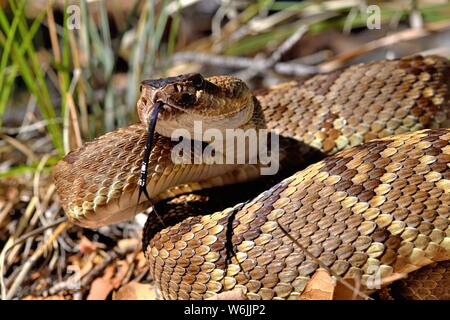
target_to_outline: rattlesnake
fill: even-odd
[[[371,295],[377,288],[368,287],[368,282],[376,273],[382,281],[396,273],[410,274],[409,279],[395,282],[393,287],[404,298],[449,298],[450,218],[450,128],[450,82],[450,61],[437,56],[414,56],[395,60],[378,61],[355,65],[329,74],[317,75],[302,81],[293,81],[258,91],[253,95],[242,80],[226,76],[204,78],[198,74],[142,82],[140,98],[137,105],[141,123],[116,130],[85,144],[62,159],[54,168],[55,183],[64,209],[70,219],[81,226],[96,227],[129,219],[139,210],[150,204],[142,197],[137,208],[140,172],[147,135],[147,125],[154,102],[161,105],[148,167],[147,190],[153,203],[185,192],[257,179],[261,164],[173,164],[170,155],[176,143],[169,138],[174,129],[181,127],[192,133],[193,120],[201,120],[206,128],[237,128],[261,130],[267,127],[283,139],[300,141],[299,156],[282,152],[281,161],[290,164],[308,159],[308,148],[328,157],[294,173],[252,199],[224,210],[195,216],[182,201],[169,203],[167,212],[158,212],[165,224],[151,214],[144,231],[144,250],[149,261],[151,274],[165,299],[202,299],[224,291],[240,289],[248,299],[298,299],[318,267],[317,259],[336,275],[344,279],[361,279],[361,291]],[[282,225],[301,245],[296,245],[281,229]],[[203,141],[202,150],[211,141]],[[305,249],[316,258],[307,257]]]

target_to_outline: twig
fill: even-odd
[[[45,128],[47,125],[52,124],[61,123],[61,119],[57,119],[45,120],[41,120],[28,125],[26,125],[18,127],[4,127],[0,128],[0,132],[9,135],[14,135],[34,131]]]
[[[32,214],[35,210],[37,198],[36,197],[32,197],[27,206],[24,213],[21,217],[18,225],[15,230],[14,235],[10,236],[3,248],[0,254],[0,275],[4,275],[5,265],[5,260],[6,252],[14,241],[14,239],[18,238],[20,235],[27,227]],[[3,280],[3,277],[0,277],[0,282],[1,296],[4,297],[6,293]]]
[[[50,156],[49,154],[45,154],[40,160],[33,178],[33,193],[36,198],[36,202],[37,216],[41,216],[43,212],[43,207],[40,200],[39,186],[40,182],[40,176],[43,169]]]
[[[319,73],[319,71],[315,66],[311,66],[293,62],[279,62],[274,65],[274,69],[277,73],[286,75],[291,76],[303,77],[306,76]]]
[[[308,30],[308,26],[306,25],[301,25],[296,32],[295,32],[278,47],[272,54],[269,59],[272,64],[270,67],[272,66],[281,59],[283,54],[284,54],[292,48],[303,36]]]
[[[28,147],[24,144],[19,141],[18,140],[6,135],[0,134],[0,139],[5,141],[14,147],[25,155],[31,161],[32,161],[38,158],[37,157],[33,151]]]
[[[318,66],[320,72],[330,72],[339,68],[348,61],[354,58],[376,49],[392,45],[403,41],[407,41],[423,37],[429,35],[429,33],[439,31],[450,27],[450,23],[446,21],[444,22],[436,22],[425,25],[425,28],[417,29],[409,29],[397,32],[379,39],[363,44],[356,49],[339,55],[333,60],[323,63]]]
[[[149,271],[149,266],[147,265],[141,273],[136,276],[133,280],[139,282],[142,280]]]
[[[185,51],[175,53],[172,58],[173,63],[191,61],[207,65],[220,66],[228,68],[232,68],[236,69],[241,68],[247,68],[254,64],[256,59],[252,58],[233,56],[229,56],[210,54],[198,52]]]
[[[32,199],[34,206],[30,207],[30,211],[27,207],[26,213],[28,212],[29,212],[29,218],[23,221],[23,223],[21,219],[21,224],[23,224],[23,228],[18,228],[16,233],[14,234],[14,238],[11,238],[9,244],[13,243],[23,232],[30,232],[40,218],[41,218],[44,211],[42,208],[46,208],[55,190],[55,185],[51,184],[47,189],[46,195],[44,197],[41,205],[39,205],[39,200],[38,196],[34,195]],[[12,261],[20,249],[20,245],[16,245],[8,254],[8,260],[7,258],[8,265],[11,265]],[[45,224],[43,220],[41,224]],[[9,246],[5,245],[5,249]],[[4,260],[0,260],[2,264]],[[3,271],[0,273],[3,274]],[[27,217],[26,214],[24,216]]]
[[[103,261],[99,264],[94,267],[81,281],[81,287],[85,287],[87,286],[102,272],[112,261],[125,255],[136,250],[136,247],[128,246],[122,249],[113,249]]]
[[[350,290],[357,293],[359,296],[367,300],[373,300],[373,299],[350,284],[342,278],[339,276],[321,261],[313,255],[302,245],[286,231],[286,229],[277,221],[277,223],[279,227],[285,235],[305,253],[305,255],[316,263],[322,268],[326,270],[329,274],[333,276],[341,283]]]
[[[53,222],[48,225],[42,226],[19,237],[8,249],[9,249],[25,241],[29,238],[33,237],[41,233],[46,230],[54,227],[63,222],[67,221],[67,216],[64,216]]]
[[[5,296],[5,300],[10,300],[15,294],[21,284],[32,267],[45,251],[50,244],[57,239],[58,236],[66,229],[69,224],[68,222],[63,222],[57,227],[51,235],[45,242],[44,244],[40,246],[26,262],[13,283],[10,289]]]
[[[248,80],[258,75],[263,71],[273,67],[281,59],[283,54],[290,50],[302,37],[306,33],[308,29],[307,25],[302,24],[299,28],[274,51],[268,59],[262,60],[264,63],[259,64],[255,64],[251,66],[245,70],[241,71],[237,76],[244,80]]]
[[[73,280],[70,276],[69,279],[66,280],[62,282],[60,282],[54,285],[49,289],[48,290],[48,295],[54,295],[62,291],[66,291],[73,290],[73,284],[74,286]]]
[[[8,200],[5,205],[1,208],[0,213],[0,225],[2,225],[3,221],[8,215],[11,210],[14,206],[14,205],[13,201]]]
[[[252,58],[232,56],[227,56],[193,52],[178,52],[173,57],[173,63],[178,62],[191,61],[206,65],[219,66],[231,69],[241,69],[254,67],[256,65],[268,65],[268,59],[260,58]],[[277,62],[273,67],[275,71],[284,74],[299,76],[304,76],[314,74],[318,71],[316,67],[292,62]]]

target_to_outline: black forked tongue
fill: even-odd
[[[155,129],[159,111],[160,111],[164,103],[157,101],[153,106],[153,108],[149,118],[148,125],[147,138],[144,150],[144,155],[141,167],[140,176],[138,184],[139,186],[139,190],[136,209],[137,210],[142,192],[144,194],[153,207],[153,210],[162,224],[164,224],[161,218],[156,211],[155,207],[152,202],[148,193],[147,188],[147,177],[149,160],[152,148],[153,148],[153,141]]]

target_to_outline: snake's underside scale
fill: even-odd
[[[342,279],[359,278],[362,292],[370,294],[377,290],[382,297],[414,299],[449,299],[450,281],[450,151],[450,64],[445,58],[434,56],[415,56],[396,60],[359,64],[328,74],[315,76],[303,81],[294,81],[257,92],[250,124],[258,127],[265,122],[268,128],[286,138],[298,140],[328,156],[286,178],[244,204],[204,215],[197,215],[178,202],[162,216],[166,222],[175,215],[180,222],[166,223],[163,228],[154,215],[150,215],[144,233],[144,248],[152,276],[164,299],[203,299],[224,291],[241,289],[248,299],[295,299],[300,297],[306,285],[319,267],[317,258]],[[55,181],[65,211],[72,220],[84,226],[93,227],[122,220],[136,203],[139,175],[146,136],[146,124],[137,124],[105,135],[70,153],[55,168]],[[255,179],[254,168],[229,165],[172,165],[167,156],[173,146],[169,139],[156,134],[156,142],[150,157],[148,184],[150,196],[164,198],[171,194],[165,190],[179,185],[177,193]],[[213,85],[201,89],[211,102],[221,97],[223,89],[234,103],[240,99],[252,103],[240,85],[227,89],[231,78],[207,78]],[[316,258],[310,258],[281,231],[280,225]],[[394,279],[397,274],[406,274],[407,278],[395,282],[386,289],[388,279]],[[163,87],[164,100],[176,96],[177,90],[167,93]],[[145,106],[147,97],[143,91],[139,106]],[[172,121],[170,112],[162,121]],[[373,288],[374,279],[381,281]]]

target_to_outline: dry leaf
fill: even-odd
[[[127,274],[130,267],[130,264],[123,260],[121,260],[116,263],[116,266],[118,270],[116,273],[115,277],[111,280],[111,282],[114,288],[115,289],[119,288],[123,280]]]
[[[343,280],[344,281],[349,285],[353,287],[353,289],[351,289],[340,281],[337,281],[336,286],[334,290],[333,300],[358,300],[365,299],[359,294],[358,293],[361,288],[361,283],[359,279],[354,279],[348,278]]]
[[[113,300],[156,300],[156,295],[155,290],[153,285],[147,284],[143,284],[136,282],[131,282],[121,287],[118,291],[113,292]]]
[[[311,278],[306,285],[305,289],[300,296],[300,300],[332,300],[335,287],[335,283],[334,281],[325,269],[319,268],[314,274]]]
[[[91,286],[90,291],[87,297],[87,300],[104,300],[106,299],[113,288],[112,280],[111,279],[114,273],[114,266],[108,266],[106,270],[104,275],[101,277],[96,278],[93,282]]]

